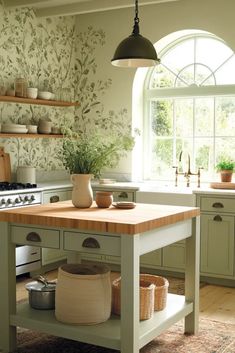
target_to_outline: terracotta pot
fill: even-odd
[[[93,199],[93,192],[91,186],[91,174],[75,174],[71,175],[71,180],[73,185],[72,196],[72,202],[75,207],[80,208],[88,208],[92,205]]]
[[[108,192],[98,191],[96,193],[96,203],[99,208],[106,208],[110,207],[113,201],[113,199],[112,192]]]
[[[221,178],[221,182],[231,182],[232,178],[233,172],[232,170],[223,170],[220,172]]]

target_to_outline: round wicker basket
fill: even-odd
[[[152,317],[154,310],[154,295],[155,285],[152,283],[144,279],[140,279],[140,313],[139,311],[140,320],[144,320],[149,319]],[[118,278],[112,282],[112,313],[118,315],[120,315],[120,305],[121,305],[120,301],[121,281],[121,277]]]
[[[148,274],[140,274],[140,279],[142,279],[154,284],[155,285],[154,302],[154,311],[158,311],[162,310],[166,307],[167,301],[167,296],[169,284],[168,280],[165,278],[160,276]]]
[[[100,323],[106,321],[110,317],[111,311],[111,290],[110,271],[108,267],[103,265],[66,264],[59,267],[55,301],[55,315],[58,321],[65,322],[63,323],[90,325]]]

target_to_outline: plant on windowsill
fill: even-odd
[[[232,181],[232,177],[235,167],[235,162],[229,159],[223,158],[221,158],[219,163],[216,165],[216,169],[219,173],[220,171],[221,181],[224,182],[230,182]]]
[[[93,196],[90,182],[92,177],[99,178],[103,169],[116,167],[121,157],[125,156],[127,152],[132,150],[134,146],[134,137],[128,134],[121,135],[106,135],[97,133],[83,134],[80,135],[70,129],[66,129],[64,132],[64,136],[61,149],[58,156],[66,169],[70,172],[73,185],[72,198],[73,205],[76,207],[84,208],[92,206]]]

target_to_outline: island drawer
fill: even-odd
[[[69,250],[81,252],[86,253],[92,253],[105,255],[107,254],[109,255],[120,256],[121,252],[121,244],[120,237],[103,235],[98,235],[88,234],[73,232],[64,232],[64,250]]]
[[[201,206],[201,211],[211,211],[221,213],[221,212],[226,213],[235,212],[235,204],[234,199],[230,198],[223,198],[217,197],[219,198],[211,197],[202,197],[201,199],[201,203],[200,208]]]
[[[60,247],[60,234],[58,230],[46,229],[30,227],[12,226],[11,229],[11,238],[13,243],[19,244],[32,245],[42,247],[46,247],[50,248],[59,249]]]

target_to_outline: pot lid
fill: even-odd
[[[56,283],[48,283],[47,285],[43,283],[37,281],[33,281],[26,284],[25,287],[28,291],[33,291],[31,290],[42,292],[55,291],[56,287]]]

